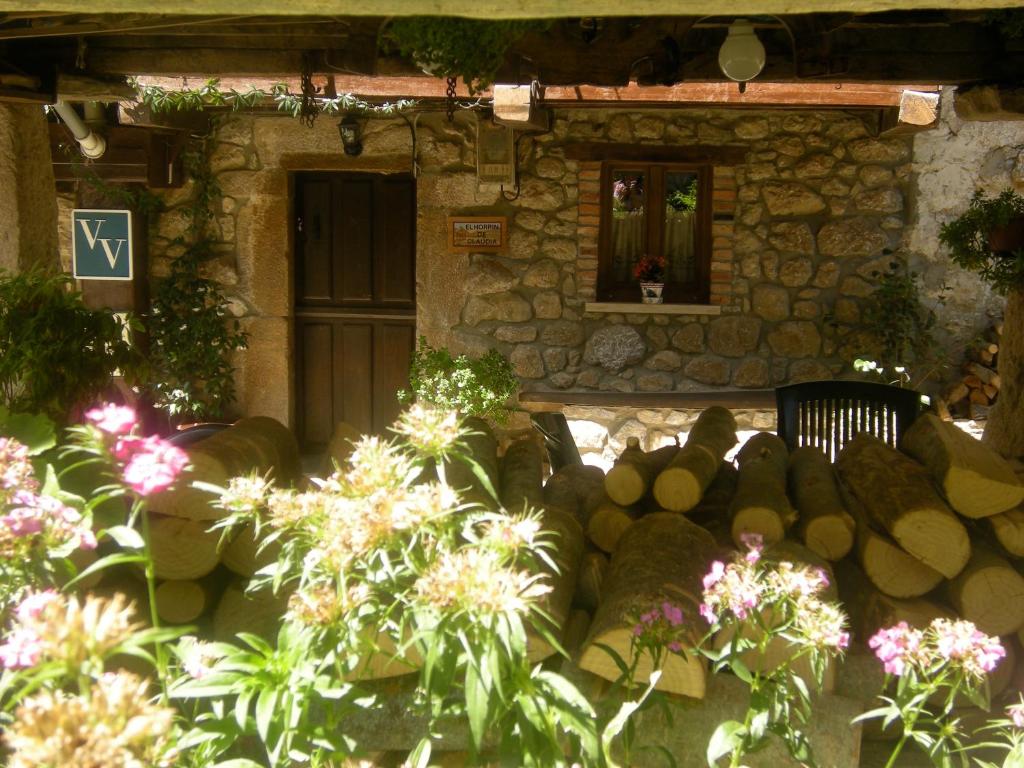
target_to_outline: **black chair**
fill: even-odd
[[[570,464],[583,464],[582,460],[564,414],[557,412],[540,412],[533,414],[531,418],[534,426],[543,436],[551,467],[552,473]]]
[[[921,395],[916,391],[873,382],[829,380],[806,382],[776,388],[777,412],[777,433],[791,451],[800,446],[808,445],[821,447],[832,461],[845,444],[859,432],[866,432],[883,440],[892,447],[897,447],[902,434],[921,412]]]

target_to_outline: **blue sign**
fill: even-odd
[[[76,209],[72,213],[73,243],[73,274],[76,279],[89,280],[112,280],[129,281],[133,279],[131,221],[131,210],[110,210]]]

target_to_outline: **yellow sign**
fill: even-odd
[[[457,253],[480,252],[495,252],[504,251],[507,246],[507,217],[501,216],[480,217],[466,216],[464,217],[448,217],[448,245],[449,251]]]

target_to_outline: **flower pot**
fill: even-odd
[[[1024,217],[1017,217],[1009,222],[1006,226],[993,229],[988,233],[988,241],[989,247],[994,254],[1008,255],[1024,249]]]
[[[664,287],[664,283],[658,282],[646,282],[642,281],[640,284],[642,303],[649,304],[660,304],[663,302],[662,293]]]

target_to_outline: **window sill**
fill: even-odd
[[[606,313],[669,315],[701,315],[716,316],[721,314],[721,306],[717,305],[685,304],[648,304],[628,302],[586,302],[584,306],[584,312]]]

